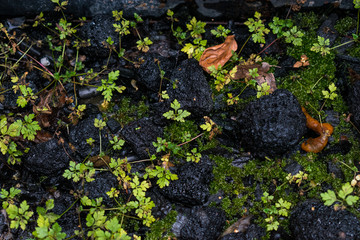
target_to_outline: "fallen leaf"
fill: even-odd
[[[109,166],[107,165],[111,162],[111,158],[110,157],[106,155],[102,157],[101,157],[97,155],[95,156],[93,156],[89,158],[89,161],[93,163],[93,166],[99,168],[97,167]]]
[[[310,65],[308,59],[308,58],[304,53],[301,57],[300,61],[297,61],[293,66],[294,68],[298,68],[308,66]]]
[[[209,67],[214,65],[217,70],[219,66],[223,66],[232,56],[232,51],[236,51],[238,46],[235,39],[235,35],[230,35],[225,39],[224,43],[214,46],[210,47],[206,49],[205,50],[200,58],[199,63],[206,72],[210,73]]]
[[[328,140],[328,138],[333,132],[333,128],[331,124],[327,123],[321,123],[309,115],[304,107],[302,107],[302,110],[306,117],[306,126],[310,129],[319,134],[320,136],[316,138],[310,138],[306,140],[306,141],[302,143],[301,147],[304,151],[309,152],[317,153],[323,150],[327,144]]]
[[[39,143],[40,143],[48,141],[53,138],[53,136],[50,132],[43,130],[39,130],[41,131],[38,131],[35,137],[34,142]]]
[[[255,79],[260,87],[265,81],[270,87],[270,89],[266,92],[272,93],[277,89],[276,85],[276,81],[273,73],[263,73],[265,74],[258,76],[260,77],[255,78]]]
[[[261,84],[265,82],[270,86],[269,93],[273,92],[277,89],[276,85],[276,81],[275,76],[271,73],[267,73],[270,69],[271,65],[270,64],[266,62],[262,62],[261,64],[259,63],[255,63],[247,65],[245,63],[235,66],[230,72],[230,77],[235,80],[242,79],[252,79],[251,75],[249,74],[249,70],[252,69],[257,68],[259,76],[255,78],[256,81],[259,86],[261,86]]]

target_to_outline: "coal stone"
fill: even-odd
[[[346,210],[341,210],[335,211],[333,207],[326,206],[321,202],[314,200],[308,200],[299,204],[292,213],[290,217],[290,223],[289,227],[292,233],[294,240],[306,240],[339,239],[354,240],[359,239],[360,233],[360,223],[356,216]]]
[[[299,103],[295,96],[287,90],[283,89],[277,89],[274,93],[260,98],[254,101],[249,103],[241,113],[237,119],[239,123],[241,138],[242,138],[241,142],[244,147],[253,154],[260,157],[272,157],[284,154],[296,145],[307,130],[306,125],[306,118],[302,111]]]
[[[30,171],[37,174],[42,175],[50,176],[55,174],[68,167],[70,159],[68,154],[72,154],[70,149],[65,142],[64,147],[60,144],[59,144],[57,139],[54,138],[49,141],[37,144],[36,146],[31,148],[29,152],[24,159],[23,163],[26,168]]]
[[[171,78],[170,83],[166,89],[170,97],[171,102],[172,100],[177,99],[181,105],[181,108],[190,111],[194,115],[199,116],[203,116],[210,113],[213,108],[213,101],[211,97],[212,93],[209,85],[204,74],[203,69],[199,65],[198,61],[194,59],[188,59],[183,61],[180,65],[175,68],[172,74]]]
[[[172,181],[168,187],[163,187],[160,191],[163,195],[171,201],[183,204],[188,206],[199,205],[204,204],[210,196],[209,188],[209,184],[212,179],[212,166],[208,157],[203,155],[199,163],[186,163],[175,172],[178,176],[179,179],[175,181]]]

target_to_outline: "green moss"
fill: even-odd
[[[172,239],[176,236],[171,232],[172,225],[176,222],[177,212],[173,210],[169,212],[167,216],[160,220],[154,222],[151,226],[151,231],[146,232],[145,240],[163,240]]]
[[[300,28],[310,30],[310,31],[314,31],[318,29],[321,23],[320,20],[319,16],[312,11],[310,12],[301,12],[296,15],[294,21],[295,19],[295,25],[299,27]]]
[[[187,135],[190,134],[192,138],[199,134],[199,127],[193,122],[195,121],[187,120],[184,122],[176,122],[174,121],[164,128],[164,135],[167,140],[177,144],[185,142],[186,140],[183,135]]]
[[[347,51],[349,55],[356,58],[360,58],[360,45],[358,44],[357,44],[353,46],[348,49]]]
[[[123,97],[118,104],[119,109],[116,111],[114,117],[121,125],[123,127],[127,124],[135,120],[148,116],[148,106],[146,105],[144,100],[142,100],[136,103],[132,102],[130,98],[126,97]]]
[[[317,115],[317,111],[319,111],[324,99],[322,92],[323,90],[327,90],[330,83],[336,82],[335,75],[336,68],[335,66],[334,59],[335,55],[332,53],[322,57],[321,54],[310,51],[311,46],[317,41],[317,35],[313,32],[307,32],[303,38],[303,45],[298,47],[290,46],[288,48],[288,54],[296,59],[300,60],[301,55],[305,54],[309,59],[310,66],[290,72],[289,75],[279,80],[278,88],[285,88],[292,92],[297,98],[302,106],[311,105],[307,109],[311,115]]]
[[[349,16],[346,16],[346,17],[339,19],[336,23],[334,27],[338,32],[338,33],[342,35],[346,35],[349,30],[356,27],[356,23],[357,24],[355,19]]]

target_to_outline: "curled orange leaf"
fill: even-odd
[[[210,73],[209,67],[213,65],[214,65],[217,70],[219,65],[222,66],[230,59],[232,55],[232,51],[236,51],[238,46],[235,39],[235,35],[230,35],[225,39],[224,43],[214,46],[207,48],[203,53],[200,58],[199,63],[206,72]]]
[[[302,111],[303,111],[306,117],[306,126],[312,130],[320,135],[319,137],[315,138],[310,138],[304,142],[302,143],[301,147],[304,151],[309,152],[317,153],[323,150],[327,144],[328,140],[328,137],[333,133],[333,129],[332,125],[328,123],[324,123],[322,124],[318,121],[310,116],[306,111],[304,107],[302,107]]]

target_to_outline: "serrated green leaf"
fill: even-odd
[[[321,193],[320,196],[321,196],[323,201],[325,202],[324,205],[329,206],[333,204],[337,199],[334,191],[330,190],[329,190],[325,193]]]
[[[352,193],[353,192],[353,188],[349,182],[345,183],[342,187],[343,188],[339,191],[338,195],[341,199],[345,200],[346,196]]]
[[[359,198],[358,196],[350,195],[351,196],[347,196],[346,199],[346,203],[350,206],[351,206],[356,203],[359,199]]]

